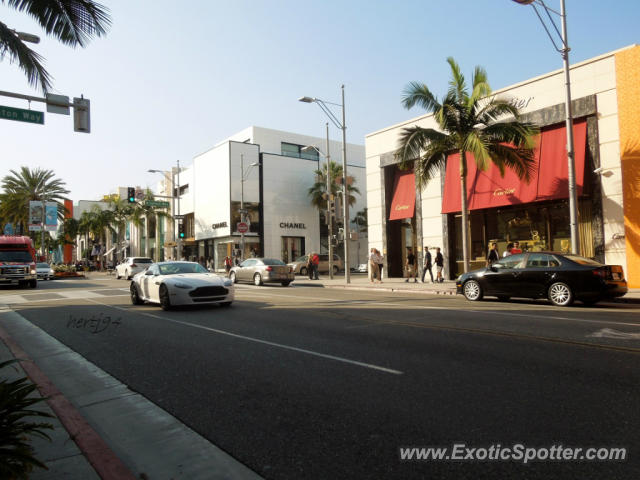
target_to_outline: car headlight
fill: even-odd
[[[34,269],[31,269],[30,272],[31,274],[35,274],[38,272]]]
[[[177,283],[173,283],[173,287],[174,286],[178,288],[184,289],[188,289],[192,288],[192,286],[184,283],[176,282]]]
[[[232,286],[233,284],[233,282],[229,279],[225,279],[223,283],[223,286],[228,287]]]

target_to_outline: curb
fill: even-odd
[[[412,289],[389,287],[361,287],[357,286],[335,285],[324,285],[324,288],[365,291],[380,291],[389,292],[406,293],[421,294],[444,295],[452,296],[456,295],[456,292],[452,290],[424,290]]]
[[[102,480],[136,480],[135,476],[116,455],[73,405],[56,387],[35,363],[1,325],[0,328],[0,337],[10,350],[32,382],[36,385],[39,391],[78,447]]]

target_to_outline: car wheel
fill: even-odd
[[[334,265],[333,268],[333,273],[334,275],[338,274],[339,270],[337,266]]]
[[[254,285],[259,286],[263,285],[263,283],[261,275],[258,273],[257,272],[254,276]]]
[[[305,267],[301,267],[299,273],[301,274],[299,275],[306,276],[308,273],[307,268]]]
[[[573,294],[570,287],[566,284],[562,282],[557,282],[552,284],[549,288],[548,293],[548,298],[551,303],[557,306],[568,306],[572,304],[574,299]]]
[[[512,297],[504,295],[497,296],[497,298],[500,301],[507,301]]]
[[[119,280],[121,277],[116,269],[116,274],[115,276],[116,280]]]
[[[144,303],[142,299],[140,298],[137,287],[135,283],[131,283],[130,289],[130,293],[131,303],[134,305],[140,305]]]
[[[229,275],[229,278],[233,284],[237,283],[236,275],[235,272],[231,272]]]
[[[468,280],[463,287],[463,293],[466,299],[470,301],[478,301],[483,298],[483,294],[482,289],[479,283],[475,280]]]
[[[159,293],[160,304],[162,309],[166,311],[171,309],[171,304],[168,289],[164,284],[160,286]]]
[[[285,281],[281,282],[281,284],[283,287],[288,287],[290,285],[291,281]]]
[[[37,286],[37,280],[30,280],[29,283],[29,287],[32,288],[36,288]]]
[[[220,305],[222,307],[229,307],[233,304],[232,303],[231,301],[227,302],[221,302]]]

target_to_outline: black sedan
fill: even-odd
[[[456,281],[457,293],[462,293],[469,301],[477,301],[482,299],[484,295],[495,296],[500,300],[507,300],[512,297],[537,298],[546,298],[556,306],[570,306],[576,298],[586,304],[593,304],[603,299],[623,296],[628,291],[622,267],[618,265],[603,265],[593,260],[575,255],[546,252],[529,252],[505,257],[488,267],[463,274]]]

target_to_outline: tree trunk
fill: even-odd
[[[460,172],[461,194],[461,211],[462,215],[461,222],[462,235],[463,263],[464,273],[468,272],[470,267],[469,250],[470,237],[469,232],[469,215],[467,202],[466,181],[467,176],[466,153],[462,150],[460,153]]]
[[[145,243],[144,256],[148,258],[150,258],[149,249],[149,245],[150,241],[149,236],[149,217],[145,215]]]

